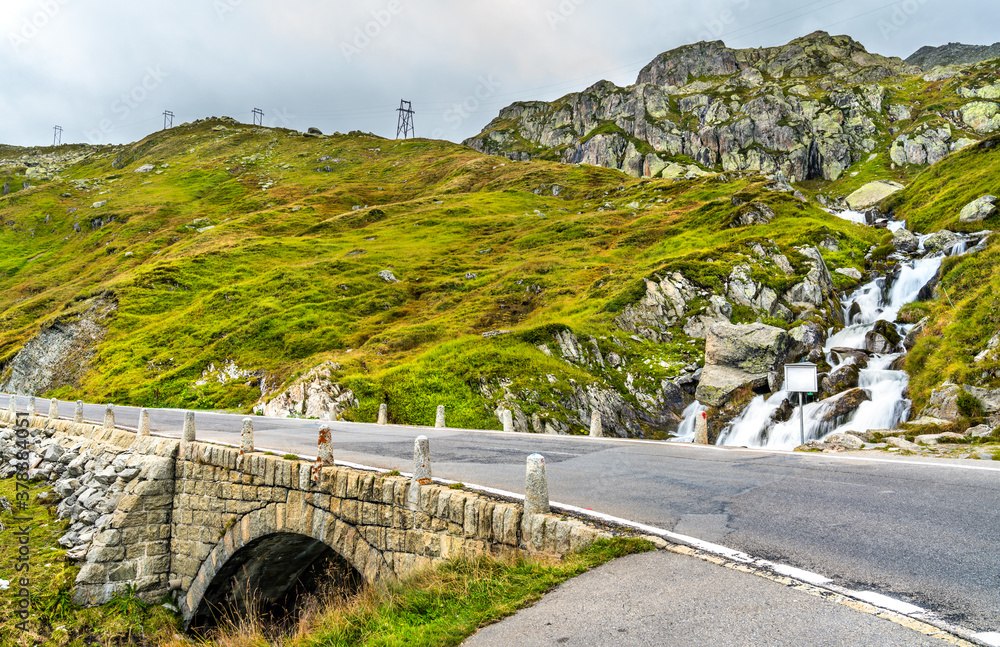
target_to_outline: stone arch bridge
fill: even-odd
[[[81,423],[20,415],[18,423],[29,427],[33,446],[29,464],[33,476],[49,478],[61,500],[58,510],[80,528],[67,542],[83,565],[76,581],[74,600],[83,605],[99,605],[130,588],[150,603],[172,594],[188,624],[232,591],[231,577],[237,572],[264,597],[277,599],[290,589],[312,562],[332,550],[369,583],[385,582],[454,556],[527,550],[558,555],[584,546],[606,533],[581,522],[552,514],[524,514],[524,505],[398,476],[341,467],[324,467],[314,474],[312,463],[197,441],[191,442]],[[13,415],[0,412],[9,429],[0,431],[0,455],[9,459],[13,445]]]

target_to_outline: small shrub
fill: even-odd
[[[286,460],[290,460],[295,461],[299,460],[299,457],[297,455],[289,453],[290,454],[286,454],[282,457]]]
[[[956,403],[960,414],[972,420],[979,420],[985,415],[985,411],[981,402],[976,397],[969,393],[963,388],[960,392],[957,398]]]

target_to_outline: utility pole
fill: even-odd
[[[54,126],[53,145],[54,147],[60,145],[61,145],[61,140],[63,128],[58,125]]]
[[[163,129],[165,130],[173,127],[173,123],[174,113],[166,109],[163,114],[164,118],[164,124]]]
[[[397,111],[399,115],[397,130],[397,140],[402,133],[404,140],[407,136],[414,137],[414,129],[413,118],[414,112],[410,101],[401,100],[400,105]]]
[[[257,126],[263,126],[263,122],[264,112],[258,108],[253,108],[253,124]]]

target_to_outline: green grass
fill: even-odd
[[[94,644],[114,646],[123,645],[155,645],[172,638],[179,628],[179,616],[158,605],[148,605],[129,595],[119,597],[100,607],[85,609],[72,604],[72,586],[80,567],[66,559],[65,550],[56,542],[68,529],[69,521],[55,521],[55,508],[38,500],[36,495],[49,491],[45,483],[31,482],[29,486],[29,504],[26,510],[12,513],[0,512],[0,521],[7,528],[0,533],[0,579],[11,581],[11,588],[0,595],[0,645],[79,647]],[[25,575],[30,579],[31,613],[27,621],[27,633],[17,628],[14,614],[20,577]],[[12,534],[26,525],[29,529],[29,571],[14,572],[19,545]],[[14,478],[0,480],[0,496],[15,502],[17,486]],[[30,521],[14,521],[15,514]]]
[[[541,162],[516,163],[443,142],[423,140],[391,141],[359,134],[316,140],[279,130],[263,133],[228,122],[207,121],[155,134],[131,147],[106,147],[60,174],[63,179],[0,199],[0,218],[17,223],[0,231],[0,363],[10,359],[40,328],[79,316],[97,295],[118,304],[83,378],[53,390],[60,397],[144,405],[249,411],[261,394],[257,379],[221,382],[203,371],[230,363],[263,374],[271,391],[327,360],[336,364],[334,379],[356,391],[362,406],[345,417],[374,422],[379,402],[387,401],[392,422],[429,425],[437,404],[447,405],[450,424],[480,428],[499,427],[482,383],[512,382],[517,391],[548,396],[572,390],[571,382],[623,389],[625,372],[653,385],[661,376],[647,359],[681,366],[702,361],[702,345],[680,337],[656,350],[623,334],[612,320],[645,292],[642,279],[679,270],[703,288],[717,290],[734,265],[750,260],[749,244],[774,240],[797,269],[793,278],[755,266],[754,277],[782,291],[809,270],[793,247],[835,237],[842,247],[827,258],[832,267],[860,267],[875,234],[784,195],[764,191],[762,179],[672,181],[635,179],[608,169]],[[540,332],[558,329],[597,339],[624,357],[623,370],[573,366],[536,348],[554,340]],[[769,204],[778,215],[769,226],[725,229],[734,211],[730,198],[736,192]],[[132,172],[144,163],[153,163],[162,174]],[[388,268],[400,281],[388,284],[377,275]],[[484,340],[483,332],[510,330],[510,335]],[[73,181],[91,179],[90,191],[75,187]],[[554,409],[546,414],[562,420],[569,413]],[[89,207],[98,199],[109,201],[102,210]],[[529,416],[542,405],[524,402]],[[557,184],[564,188],[557,198],[548,188]]]
[[[345,602],[329,602],[299,623],[292,636],[282,636],[269,627],[251,619],[241,619],[208,638],[203,645],[217,647],[240,647],[276,645],[291,647],[376,646],[443,647],[459,644],[478,629],[498,621],[533,603],[558,584],[618,557],[653,550],[653,545],[645,540],[628,538],[598,541],[580,553],[571,554],[561,561],[521,555],[503,559],[483,555],[469,559],[455,559],[435,568],[418,573],[384,590],[373,589]]]

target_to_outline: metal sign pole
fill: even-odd
[[[804,428],[804,396],[803,392],[799,392],[800,414],[800,432],[801,442],[800,444],[805,445]]]

